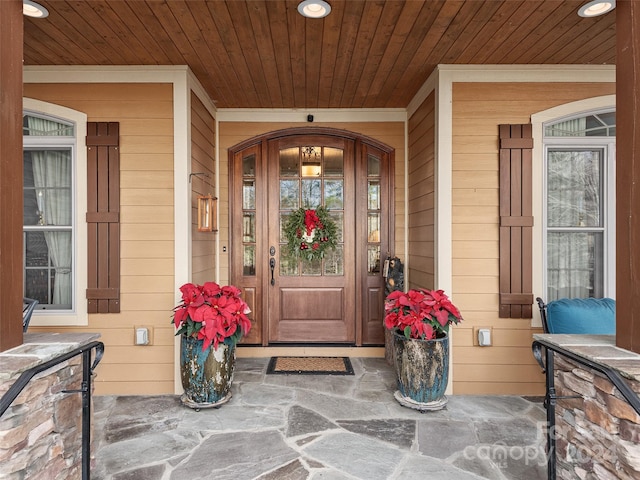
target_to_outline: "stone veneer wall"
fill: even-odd
[[[568,480],[617,480],[640,479],[640,417],[619,391],[606,376],[559,353],[554,353],[554,379],[557,396],[575,398],[559,398],[556,403],[555,430],[551,432],[556,441],[556,478]],[[596,363],[610,367],[618,372],[633,391],[640,395],[640,383],[637,378],[640,371],[640,355],[615,347],[613,337],[586,335],[534,335],[536,339],[550,342]]]
[[[82,471],[82,395],[78,393],[63,393],[63,390],[79,390],[82,382],[82,356],[80,355],[57,365],[35,376],[0,418],[0,478],[5,479],[63,480],[80,479]],[[25,335],[25,344],[0,354],[0,395],[4,395],[23,371],[68,352],[99,337],[92,334],[34,334],[29,342],[30,335]]]
[[[556,454],[557,478],[569,480],[613,480],[640,479],[640,417],[610,381],[600,373],[556,353],[554,365],[556,393],[559,396],[576,396],[577,398],[558,399],[556,406],[556,429],[552,433],[556,439]],[[640,393],[640,382],[627,379],[627,383],[636,393]]]

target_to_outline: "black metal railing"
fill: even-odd
[[[94,370],[104,355],[104,344],[98,341],[94,341],[36,366],[22,373],[16,381],[0,399],[0,417],[1,417],[34,376],[52,367],[76,356],[82,354],[83,374],[81,386],[79,390],[63,390],[62,393],[82,393],[82,448],[81,452],[82,472],[82,480],[90,480],[90,457],[91,423],[91,377]],[[95,349],[95,357],[92,364],[91,359],[93,349]]]
[[[640,416],[640,398],[623,379],[618,372],[610,367],[592,361],[556,345],[542,340],[535,340],[532,344],[533,355],[545,373],[546,394],[544,403],[547,414],[547,429],[546,433],[547,447],[547,454],[548,480],[556,480],[556,443],[555,408],[557,399],[576,398],[583,398],[580,396],[556,396],[554,377],[554,352],[566,357],[577,363],[590,368],[605,375]]]

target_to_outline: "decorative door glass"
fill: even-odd
[[[280,250],[279,275],[284,276],[321,276],[344,275],[343,250],[344,196],[344,153],[342,149],[316,146],[305,146],[282,149],[279,153],[279,190]],[[333,251],[328,251],[322,260],[309,261],[292,255],[287,249],[286,238],[283,228],[291,212],[300,208],[315,209],[325,205],[337,227],[337,248]]]
[[[242,192],[243,224],[242,228],[243,234],[243,275],[255,276],[256,271],[255,267],[256,259],[256,190],[256,178],[255,174],[256,166],[256,156],[252,154],[243,158],[242,163],[242,171],[243,185]]]
[[[368,268],[367,270],[369,275],[378,275],[380,272],[380,253],[381,209],[380,195],[381,193],[381,159],[369,153],[367,157],[367,222],[367,258]]]

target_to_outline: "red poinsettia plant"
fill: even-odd
[[[443,290],[412,289],[407,292],[395,291],[387,295],[385,303],[385,327],[390,330],[398,330],[407,338],[428,340],[447,336],[450,324],[458,324],[462,319],[460,312],[451,302]]]
[[[234,286],[221,286],[214,282],[207,282],[202,285],[187,283],[180,287],[182,295],[182,303],[174,308],[173,322],[177,330],[176,335],[182,334],[203,340],[202,350],[206,350],[212,343],[215,350],[221,342],[234,346],[244,335],[248,334],[251,328],[251,323],[248,317],[250,310],[248,306],[240,297],[242,291]]]

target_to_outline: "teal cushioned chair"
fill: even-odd
[[[616,305],[614,300],[610,298],[562,299],[551,301],[546,306],[538,296],[537,301],[540,309],[545,333],[561,334],[593,334],[614,335],[616,330],[615,315]]]

